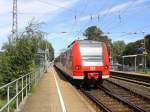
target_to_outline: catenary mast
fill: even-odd
[[[12,23],[12,40],[16,40],[17,36],[17,31],[18,33],[17,29],[18,31],[18,16],[17,12],[18,14],[17,10],[18,12],[17,7],[17,0],[13,0],[13,8],[12,17],[13,15],[12,20],[13,18]]]

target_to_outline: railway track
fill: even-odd
[[[100,86],[96,89],[89,89],[89,90],[82,88],[76,88],[86,96],[90,98],[99,108],[100,111],[111,112],[150,112],[150,100],[129,90],[128,89],[114,83],[110,81],[105,80],[103,85]]]
[[[99,106],[103,110],[107,112],[150,112],[150,99],[135,92],[130,90],[131,88],[129,89],[108,80],[106,80],[103,85],[99,86],[98,89],[93,89],[89,90],[81,89],[82,92],[87,96],[94,102],[95,102],[97,106]]]
[[[150,112],[150,99],[144,96],[144,92],[142,96],[142,94],[143,93],[139,94],[131,90],[131,88],[129,89],[120,85],[115,83],[108,80],[106,82],[105,80],[105,84],[101,87],[108,89],[107,90],[115,94],[115,96],[119,96],[121,98],[125,101],[128,102],[135,107],[139,108],[140,109],[144,112]]]
[[[141,81],[138,81],[134,79],[135,80],[131,79],[130,79],[118,76],[111,76],[112,78],[121,80],[129,82],[138,84],[146,87],[150,87],[150,83],[145,82]]]
[[[112,71],[110,72],[112,77],[114,77],[112,76],[120,78],[124,79],[122,78],[127,79],[131,79],[127,81],[132,81],[132,82],[136,81],[137,84],[138,82],[141,86],[141,84],[145,85],[149,85],[150,83],[150,76],[148,75],[141,74],[137,73],[126,72],[118,71]]]
[[[134,93],[139,95],[140,96],[144,97],[148,99],[150,99],[150,87],[146,86],[145,86],[142,84],[137,83],[139,84],[135,83],[137,82],[132,82],[128,81],[128,78],[127,81],[125,80],[120,79],[116,78],[111,78],[106,81],[104,81],[104,85],[107,85],[105,83],[109,81],[110,82],[123,88],[133,92]]]
[[[115,90],[114,89],[110,90],[109,89],[104,87],[105,86],[101,86],[97,89],[87,90],[81,89],[82,92],[87,96],[94,102],[95,102],[97,106],[99,106],[103,110],[107,112],[149,112],[150,110],[150,105],[149,101],[148,101],[145,99],[139,98],[139,96],[132,95],[131,93],[124,92],[117,88],[119,93],[119,94],[114,93],[116,92],[111,92]]]
[[[97,106],[101,108],[99,109],[106,112],[133,112],[133,110],[126,105],[121,102],[119,102],[121,101],[108,94],[102,90],[97,90],[99,89],[95,90],[91,90],[89,91],[82,89],[81,91],[87,96],[95,103],[96,103]]]

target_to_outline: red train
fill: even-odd
[[[91,85],[97,86],[98,84],[102,84],[103,80],[110,77],[110,73],[109,69],[110,67],[109,62],[109,58],[107,50],[105,43],[101,42],[94,41],[90,40],[76,40],[70,44],[67,48],[66,51],[62,52],[56,59],[55,57],[54,65],[59,69],[66,75],[70,77],[75,81],[78,81],[82,83],[82,84]]]

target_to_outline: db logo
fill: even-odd
[[[95,70],[97,68],[93,67],[90,67],[90,70]]]

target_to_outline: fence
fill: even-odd
[[[136,71],[135,70],[135,66],[123,65],[125,66],[119,65],[114,65],[109,68],[114,71],[119,71],[130,72],[139,72],[139,73],[143,72],[144,73],[149,72],[150,74],[150,67],[145,68],[147,69],[143,68],[143,66],[136,66]]]
[[[3,111],[9,112],[13,110],[15,108],[13,107],[14,105],[17,110],[19,105],[22,102],[26,96],[28,96],[29,92],[30,92],[32,87],[37,85],[38,82],[41,78],[44,73],[44,68],[39,68],[39,69],[33,72],[27,74],[7,84],[1,87],[0,86],[0,91],[2,91],[2,93],[5,93],[5,97],[3,98],[7,101],[0,107],[0,112],[5,112]]]

